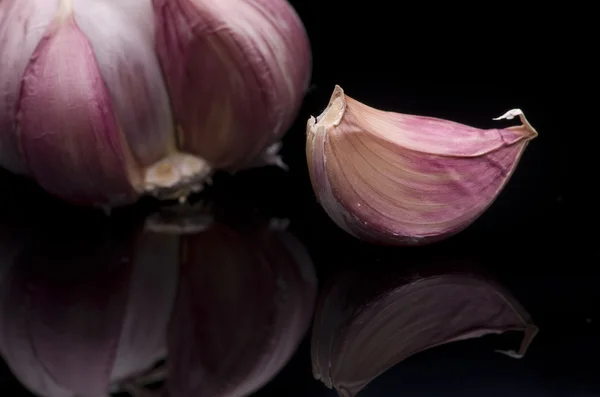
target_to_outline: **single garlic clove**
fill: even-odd
[[[324,289],[319,298],[314,320],[311,346],[314,376],[343,397],[353,397],[360,393],[370,382],[395,365],[415,354],[442,344],[517,330],[524,335],[517,350],[496,351],[517,359],[524,355],[538,331],[530,316],[508,291],[476,270],[455,269],[451,266],[435,269],[419,266],[417,271],[398,270],[398,265],[392,269],[380,267],[366,271],[346,273]]]
[[[537,134],[518,108],[508,112],[499,118],[510,119],[519,116],[523,125],[508,128],[484,130],[441,119],[389,112],[375,109],[347,96],[340,87],[336,86],[328,106],[320,116],[308,119],[306,153],[312,185],[323,208],[337,225],[354,236],[369,242],[393,245],[407,245],[424,244],[444,239],[466,228],[490,206],[512,175],[526,146]]]
[[[95,0],[73,1],[73,12],[76,23],[89,42],[102,77],[110,96],[111,104],[121,130],[137,164],[146,167],[162,159],[175,149],[175,139],[169,100],[159,63],[154,47],[154,16],[151,0],[120,0],[116,2],[108,2]]]
[[[73,17],[72,10],[61,10],[62,15],[54,21],[32,56],[24,75],[17,121],[21,148],[31,173],[42,187],[51,193],[64,197],[74,202],[105,204],[130,200],[137,193],[130,182],[140,178],[140,171],[136,168],[112,108],[110,98],[96,62],[93,50],[88,40],[81,31]]]
[[[110,97],[98,67],[92,47],[78,26],[70,10],[63,10],[63,15],[54,22],[33,55],[24,75],[18,115],[18,131],[23,155],[32,174],[40,185],[50,192],[77,203],[111,204],[131,201],[136,195],[135,183],[141,178],[140,171],[133,159],[112,108]]]
[[[263,151],[281,137],[295,119],[309,82],[311,63],[310,49],[306,33],[300,19],[288,2],[283,0],[259,1],[235,0],[211,1],[189,0],[153,0],[157,17],[157,49],[171,96],[176,122],[179,128],[178,141],[181,150],[202,157],[211,167],[234,171],[265,162],[279,164],[276,158],[261,155]]]
[[[310,258],[304,247],[289,234],[278,229],[273,229],[264,222],[244,223],[243,227],[217,218],[205,230],[186,232],[182,237],[182,270],[177,301],[171,324],[168,388],[170,394],[182,397],[195,396],[213,397],[250,395],[271,380],[292,357],[309,326],[316,296],[316,278]],[[206,221],[193,217],[200,220],[200,225],[207,226]],[[181,223],[172,220],[173,227]],[[191,230],[187,225],[182,231]]]

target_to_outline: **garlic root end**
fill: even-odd
[[[193,155],[177,152],[153,164],[145,170],[144,181],[144,188],[145,192],[160,199],[174,199],[185,200],[185,198],[193,193],[203,190],[205,184],[209,183],[213,171],[206,161]]]

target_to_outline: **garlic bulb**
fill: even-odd
[[[369,242],[393,245],[408,245],[425,244],[444,239],[466,228],[490,206],[513,173],[526,146],[537,134],[519,109],[512,110],[497,119],[520,118],[522,125],[503,129],[484,130],[441,119],[389,112],[375,109],[347,96],[340,87],[336,86],[328,106],[320,116],[308,119],[306,152],[312,185],[323,208],[337,225],[354,236]]]
[[[264,149],[282,137],[295,118],[309,82],[311,65],[310,49],[305,30],[298,16],[286,0],[222,0],[218,1],[198,0],[153,0],[157,17],[157,49],[171,96],[174,114],[179,130],[179,143],[182,150],[199,155],[214,167],[235,170],[258,163],[278,162],[277,158]]]
[[[310,54],[308,41],[299,18],[285,1],[255,2],[236,1],[124,0],[109,2],[93,0],[2,0],[0,4],[0,96],[0,165],[13,172],[32,177],[47,191],[72,203],[108,207],[130,204],[146,193],[162,198],[181,198],[201,189],[216,169],[234,170],[281,162],[270,147],[283,135],[295,117],[310,75]]]
[[[178,241],[177,237],[147,233],[137,236],[124,231],[122,225],[115,229],[103,229],[103,223],[97,224],[86,217],[87,225],[70,231],[51,234],[45,229],[38,238],[28,240],[21,251],[12,257],[12,264],[0,279],[0,354],[20,383],[35,394],[44,397],[106,396],[125,382],[151,368],[166,357],[168,324],[176,294],[178,275]]]
[[[404,271],[404,262],[402,267],[396,266],[384,268],[378,265],[365,271],[350,271],[340,276],[324,289],[319,298],[314,320],[311,346],[314,376],[328,387],[336,390],[341,397],[354,397],[373,380],[395,365],[420,352],[448,343],[512,331],[522,333],[522,338],[516,350],[498,351],[514,358],[523,357],[538,331],[530,316],[507,290],[476,270],[453,269],[453,266],[418,266],[416,271]]]

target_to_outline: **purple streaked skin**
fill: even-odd
[[[46,34],[38,45],[24,73],[17,112],[18,136],[21,150],[32,175],[43,188],[74,203],[81,204],[108,204],[121,201],[129,201],[136,195],[130,180],[135,177],[130,171],[127,145],[124,140],[112,109],[109,95],[97,65],[90,43],[79,29],[73,17],[69,15],[66,20],[53,22],[49,27]]]
[[[524,125],[510,128],[484,130],[441,119],[387,112],[374,109],[344,95],[341,89],[336,88],[330,105],[319,119],[308,123],[307,159],[310,167],[313,186],[323,207],[337,225],[356,237],[369,242],[388,245],[422,245],[442,240],[463,230],[476,220],[493,202],[512,175],[527,144],[538,134],[522,117]]]
[[[134,161],[142,167],[147,167],[163,159],[175,151],[174,129],[169,96],[154,46],[153,6],[149,0],[121,0],[116,2],[80,1],[73,2],[72,12],[78,27],[88,40],[93,51],[97,66],[104,81],[111,101],[111,105]]]
[[[190,0],[154,0],[157,25],[157,50],[171,95],[174,115],[179,128],[179,149],[203,158],[214,168],[238,170],[255,161],[267,147],[278,140],[287,130],[295,118],[308,85],[311,66],[310,48],[304,27],[295,12],[286,1],[278,0],[269,2],[237,0],[214,2],[201,2]]]
[[[46,33],[46,27],[55,17],[59,8],[59,0],[38,1],[34,0],[2,0],[0,4],[0,56],[2,63],[0,70],[0,92],[2,96],[0,102],[0,165],[12,172],[23,175],[29,175],[29,168],[22,157],[17,136],[14,132],[16,123],[16,111],[23,73],[29,61],[39,42]]]

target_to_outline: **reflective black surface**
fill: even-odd
[[[97,392],[110,382],[114,391],[136,396],[334,396],[333,392],[312,376],[311,361],[312,314],[320,292],[335,283],[341,271],[359,274],[375,267],[401,267],[427,257],[475,265],[495,279],[520,302],[540,330],[523,358],[517,360],[493,351],[513,342],[511,333],[450,343],[416,354],[375,379],[360,396],[476,396],[600,396],[597,358],[600,353],[600,278],[594,271],[599,256],[573,233],[565,202],[566,156],[559,127],[554,121],[557,86],[548,84],[548,75],[560,81],[561,71],[554,60],[559,52],[549,18],[530,18],[513,10],[444,10],[393,3],[367,4],[298,1],[294,3],[308,30],[314,53],[313,84],[296,123],[284,140],[282,155],[290,171],[272,167],[215,177],[213,186],[190,201],[191,210],[182,214],[147,198],[133,207],[113,211],[110,217],[97,211],[69,207],[43,193],[31,183],[2,172],[3,193],[0,199],[0,351],[5,362],[0,369],[0,393],[4,396],[29,396],[27,389],[54,395],[102,396]],[[508,108],[521,107],[540,134],[527,149],[513,177],[490,209],[465,231],[441,243],[414,249],[378,247],[360,242],[336,227],[317,203],[308,176],[304,151],[306,119],[323,111],[335,84],[376,107],[455,120],[483,128],[490,127],[490,120]]]

